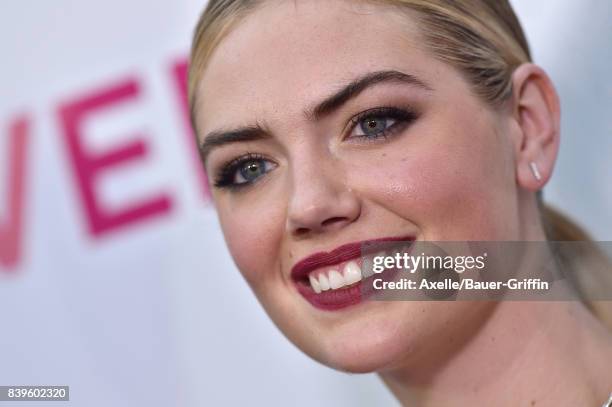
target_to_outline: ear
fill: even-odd
[[[526,190],[536,191],[542,188],[550,179],[559,148],[560,126],[560,105],[557,93],[548,75],[539,66],[529,63],[525,63],[516,68],[512,76],[513,89],[512,110],[519,129],[519,139],[516,145],[516,169],[517,183]]]

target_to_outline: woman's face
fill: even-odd
[[[285,1],[266,4],[249,14],[216,48],[197,88],[196,122],[200,141],[208,145],[205,163],[224,236],[236,264],[268,313],[284,334],[310,356],[329,366],[354,372],[383,371],[402,363],[430,361],[447,353],[467,339],[486,318],[491,306],[484,302],[456,302],[362,301],[338,307],[319,307],[303,295],[291,269],[312,253],[329,252],[343,245],[375,239],[408,236],[423,241],[468,240],[519,240],[520,223],[512,141],[508,133],[510,118],[491,109],[473,94],[468,84],[456,70],[433,57],[423,46],[414,20],[388,7],[353,2],[320,0],[304,2]],[[309,274],[319,276],[334,268],[342,270],[346,262],[309,269]],[[240,129],[225,138],[219,134]],[[360,81],[355,87],[344,88],[355,81]]]

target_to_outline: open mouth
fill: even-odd
[[[390,282],[397,273],[397,269],[388,269],[381,273],[374,273],[373,269],[374,259],[378,257],[396,256],[410,251],[414,238],[410,237],[390,238],[344,245],[328,253],[321,253],[310,256],[295,266],[292,273],[292,277],[299,292],[315,307],[328,310],[334,310],[358,303],[374,292],[372,281],[376,278],[381,278]]]

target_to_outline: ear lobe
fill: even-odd
[[[536,191],[542,188],[550,179],[559,148],[560,126],[560,107],[558,95],[548,75],[539,66],[529,63],[517,67],[512,76],[513,90],[513,107],[514,117],[520,129],[520,141],[517,146],[516,157],[516,169],[517,183],[526,190]]]

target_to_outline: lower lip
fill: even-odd
[[[392,281],[400,270],[396,269],[389,269],[380,274],[375,274],[366,278],[355,284],[345,288],[323,291],[317,294],[310,285],[302,283],[296,283],[297,288],[301,295],[315,307],[319,309],[330,311],[337,310],[358,304],[371,297],[376,291],[373,286],[374,279],[382,279],[385,281]]]

